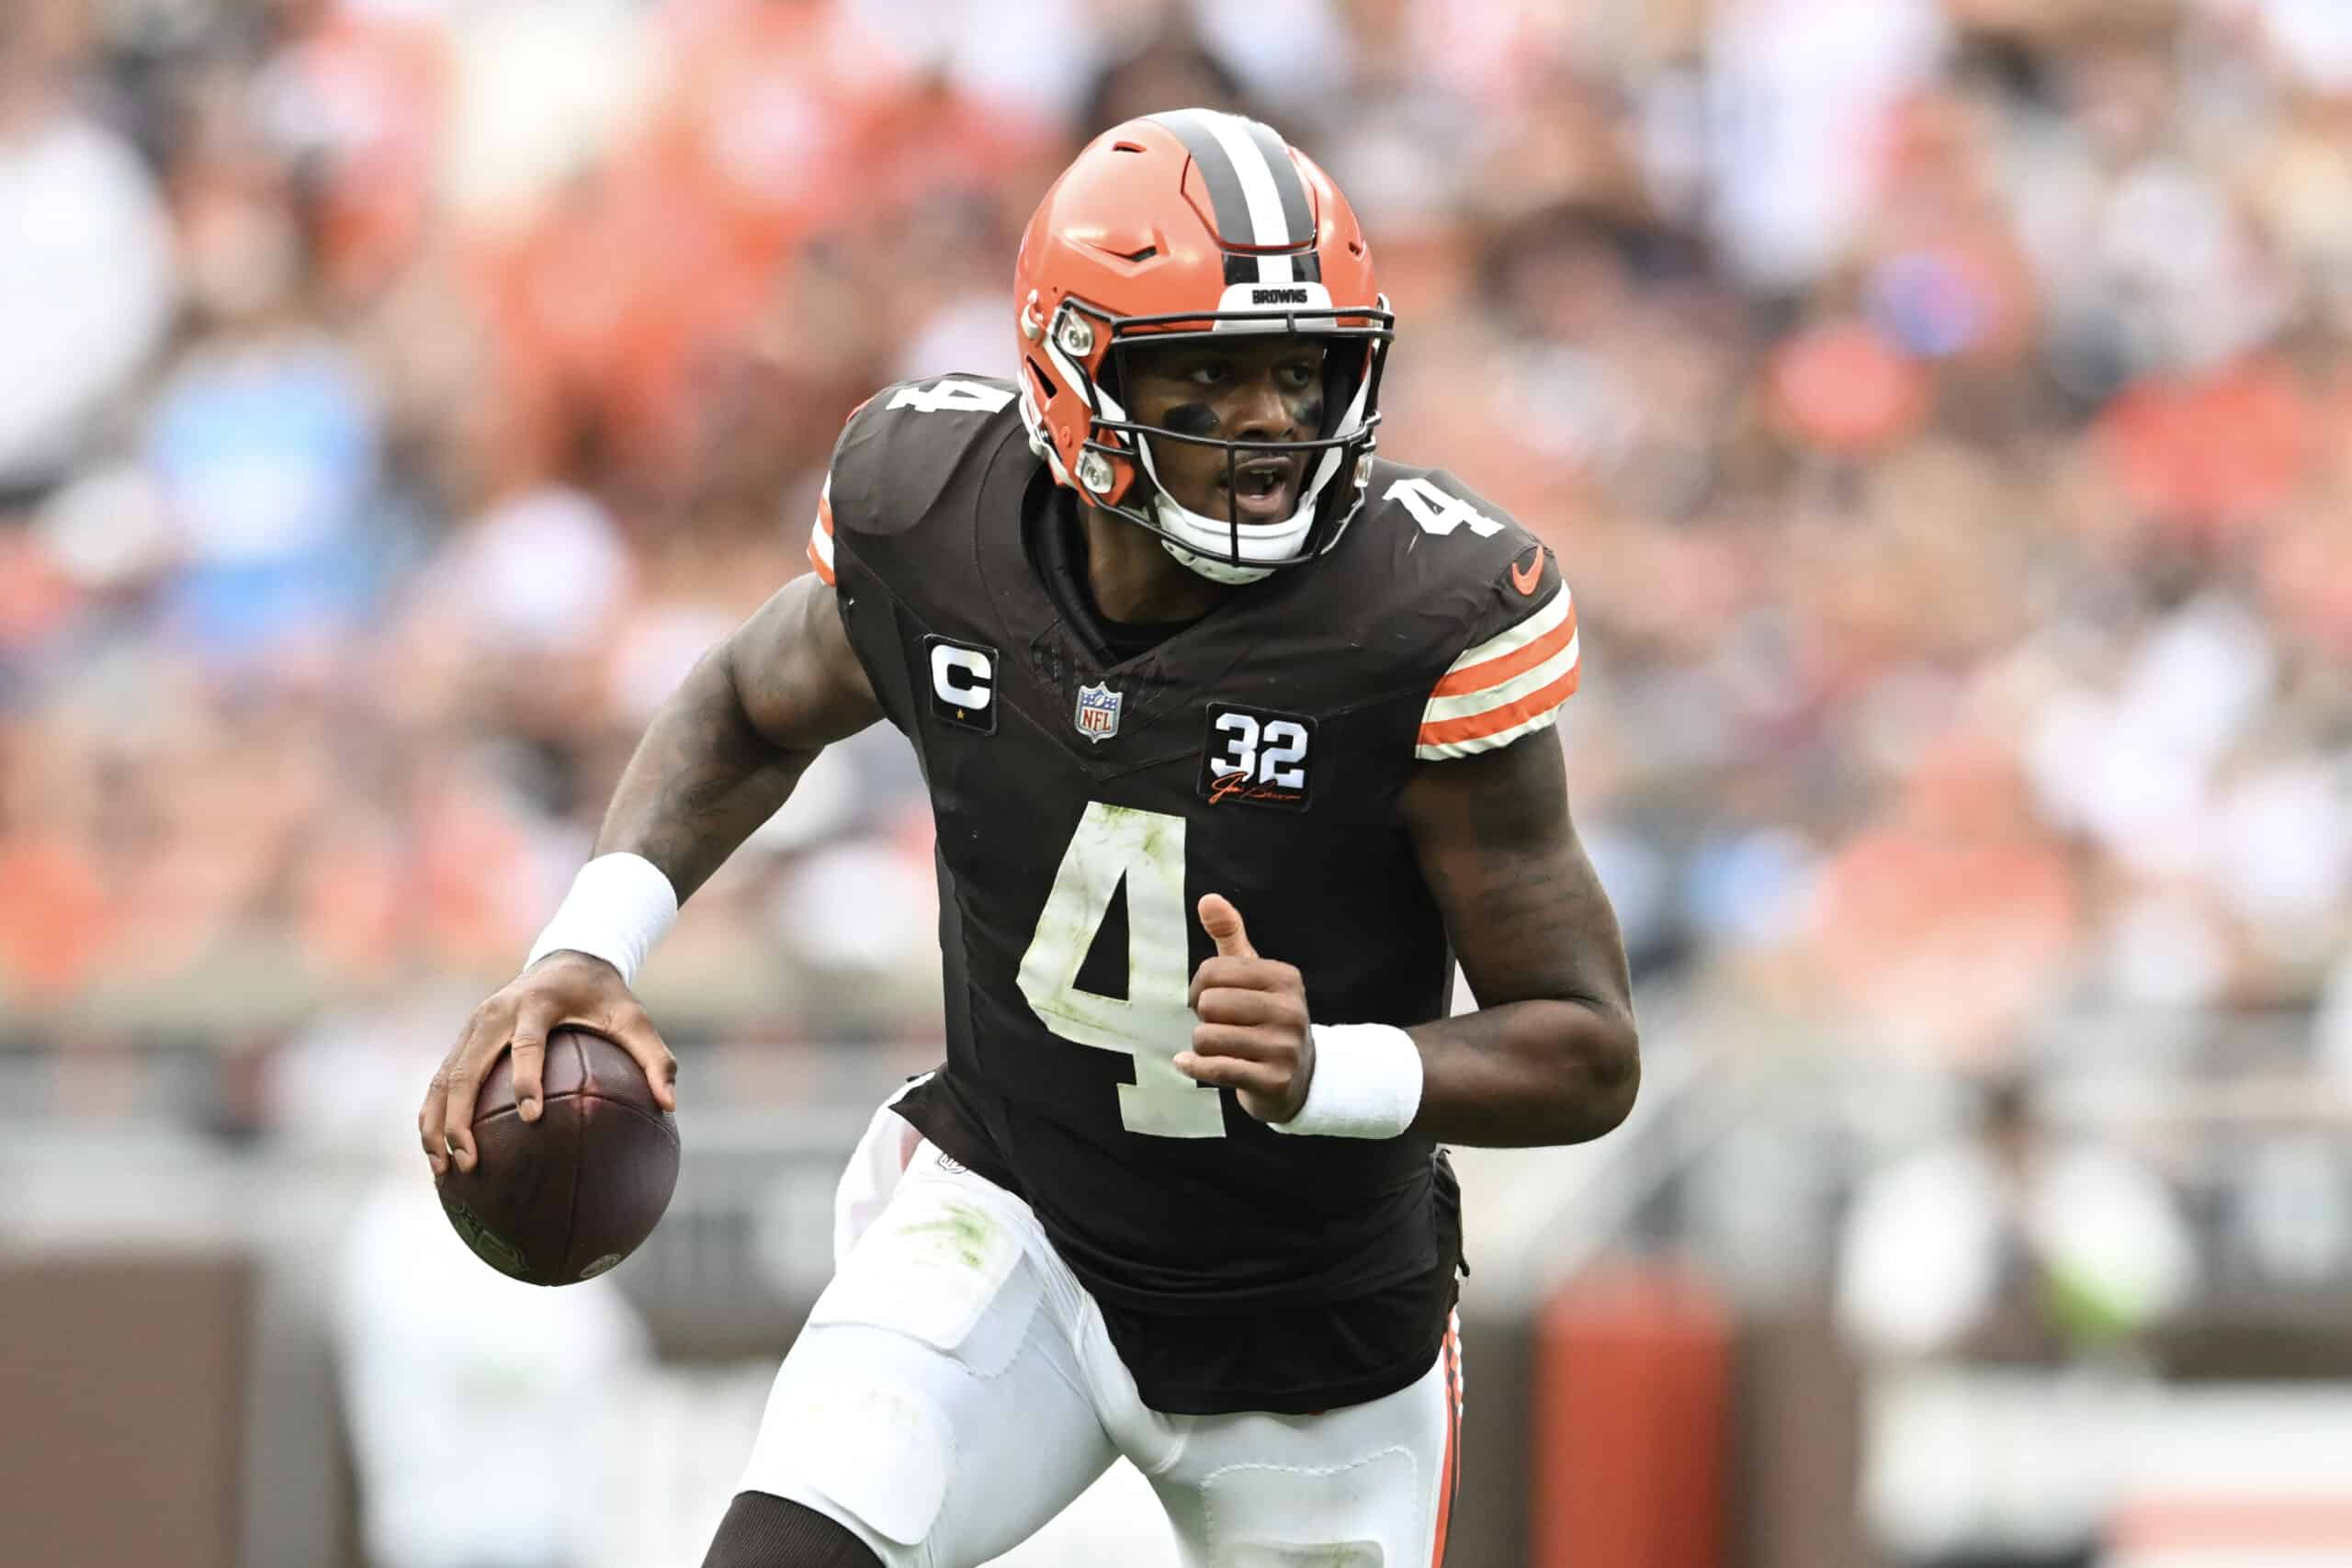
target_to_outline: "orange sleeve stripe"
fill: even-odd
[[[1420,726],[1416,745],[1435,746],[1475,739],[1507,730],[1537,716],[1566,701],[1578,687],[1580,664],[1550,683],[1516,702],[1471,715]]]
[[[818,576],[829,587],[837,584],[834,572],[819,553],[815,539],[812,537],[808,549],[809,559]]]
[[[832,512],[830,502],[828,484],[827,490],[820,492],[818,505],[817,525],[827,536],[831,536],[835,532]]]
[[[1564,649],[1577,636],[1577,621],[1572,605],[1559,626],[1526,645],[1503,655],[1447,673],[1432,689],[1431,699],[1461,694],[1502,683],[1535,667]]]
[[[1445,1450],[1441,1464],[1441,1489],[1430,1568],[1442,1568],[1450,1532],[1451,1510],[1458,1487],[1461,1397],[1458,1381],[1459,1353],[1458,1327],[1450,1327],[1442,1348],[1446,1366],[1442,1393],[1445,1403],[1446,1430]]]

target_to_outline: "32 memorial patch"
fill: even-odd
[[[1310,773],[1316,721],[1306,716],[1214,702],[1208,706],[1208,726],[1199,781],[1200,794],[1213,805],[1251,805],[1304,811],[1310,803]]]

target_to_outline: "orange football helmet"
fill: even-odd
[[[1328,552],[1362,503],[1376,438],[1378,386],[1395,318],[1376,287],[1369,249],[1349,203],[1323,171],[1263,123],[1202,108],[1134,118],[1096,137],[1048,189],[1029,222],[1016,260],[1015,298],[1022,368],[1020,411],[1033,446],[1060,482],[1092,504],[1153,531],[1184,564],[1219,581],[1250,581]],[[1136,424],[1121,404],[1117,351],[1142,339],[1159,343],[1240,333],[1308,334],[1325,348],[1325,427],[1311,440],[1242,443]],[[1235,465],[1258,457],[1304,455],[1306,478],[1290,518],[1261,523],[1214,519],[1182,506],[1158,478],[1151,444],[1173,441],[1223,449],[1230,485]]]

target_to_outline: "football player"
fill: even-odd
[[[674,1063],[628,983],[684,899],[780,804],[818,750],[886,717],[917,750],[936,817],[947,1062],[886,1106],[844,1184],[839,1269],[789,1353],[707,1568],[967,1568],[1024,1540],[1124,1453],[1156,1487],[1188,1564],[1442,1561],[1460,1412],[1458,1191],[1441,1145],[1550,1145],[1598,1137],[1627,1115],[1639,1074],[1627,975],[1615,918],[1572,831],[1554,720],[1579,679],[1576,609],[1549,551],[1449,474],[1377,457],[1380,383],[1394,321],[1353,212],[1326,174],[1262,123],[1194,109],[1125,122],[1092,141],[1046,194],[1021,243],[1011,306],[1017,378],[956,375],[886,388],[852,415],[837,445],[811,536],[812,564],[699,664],[651,724],[616,791],[591,860],[516,978],[474,1012],[424,1098],[419,1131],[435,1172],[475,1159],[469,1126],[484,1071],[505,1050],[529,1120],[549,1030],[577,1024],[623,1043],[673,1104]],[[1449,1017],[1457,959],[1481,1007]]]

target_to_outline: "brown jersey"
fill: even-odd
[[[1171,1062],[1190,1043],[1189,976],[1215,948],[1193,912],[1199,896],[1219,891],[1242,911],[1256,950],[1298,967],[1315,1020],[1412,1025],[1447,1013],[1453,956],[1396,803],[1417,765],[1507,744],[1547,727],[1577,681],[1574,609],[1548,551],[1444,472],[1374,463],[1364,506],[1327,558],[1238,590],[1208,615],[1138,649],[1088,603],[1070,501],[1027,446],[1008,383],[960,376],[887,389],[854,415],[836,449],[811,548],[883,708],[916,748],[935,812],[948,1065],[899,1108],[948,1153],[1023,1196],[1097,1301],[1148,1404],[1166,1411],[1317,1410],[1380,1396],[1420,1376],[1438,1352],[1459,1255],[1458,1204],[1442,1153],[1419,1135],[1381,1141],[1277,1135]]]

